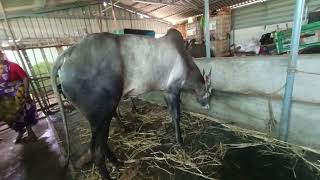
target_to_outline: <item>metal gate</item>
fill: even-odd
[[[56,111],[54,107],[57,103],[54,97],[51,85],[50,74],[52,66],[58,54],[62,53],[64,49],[68,47],[67,45],[61,45],[57,46],[51,46],[20,48],[19,50],[11,49],[12,50],[6,49],[5,52],[9,58],[9,60],[15,62],[21,66],[28,74],[30,78],[31,82],[30,86],[31,88],[30,90],[32,98],[36,101],[38,109],[42,111],[46,115],[50,114]],[[22,58],[17,54],[20,53]]]

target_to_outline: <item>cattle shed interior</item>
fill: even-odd
[[[0,45],[8,60],[17,64],[29,75],[31,96],[36,105],[38,123],[32,127],[38,140],[29,140],[25,134],[21,143],[15,144],[17,133],[0,119],[0,179],[7,180],[98,180],[102,178],[94,162],[85,163],[92,136],[90,124],[79,110],[61,93],[69,132],[69,143],[71,147],[69,167],[65,168],[67,153],[67,140],[58,101],[53,91],[50,75],[57,57],[90,34],[107,32],[117,36],[133,35],[159,39],[163,38],[169,29],[176,29],[184,39],[184,52],[189,54],[201,72],[205,72],[213,90],[209,100],[210,108],[205,110],[197,101],[195,96],[186,92],[181,93],[181,126],[183,145],[176,144],[175,131],[164,96],[167,92],[153,91],[129,99],[123,98],[118,107],[117,113],[122,123],[117,123],[117,117],[112,121],[109,133],[108,146],[123,164],[114,166],[107,158],[106,165],[111,178],[125,180],[155,179],[194,180],[202,179],[221,180],[320,180],[320,67],[320,0],[315,0],[0,0]],[[165,57],[162,63],[167,63]],[[140,69],[141,73],[147,69]]]

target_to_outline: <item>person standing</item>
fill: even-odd
[[[8,60],[6,56],[2,50],[0,50],[0,121],[3,121],[8,124],[9,127],[19,133],[16,138],[15,143],[20,143],[22,140],[24,134],[27,129],[28,135],[28,139],[36,140],[36,136],[31,127],[37,123],[36,114],[36,107],[30,96],[29,89],[29,78],[26,72],[17,64]]]

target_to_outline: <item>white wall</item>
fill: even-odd
[[[283,23],[270,25],[264,26],[259,26],[241,29],[234,30],[234,42],[236,45],[243,44],[247,44],[253,38],[260,40],[261,36],[266,33],[272,32],[277,30],[277,26],[279,26],[280,29],[287,29],[287,25],[290,29],[292,26],[292,22],[286,22],[288,23]],[[233,39],[233,33],[231,36],[231,39]]]
[[[204,68],[207,72],[212,67],[212,78],[214,89],[214,93],[210,103],[211,105],[209,110],[204,110],[196,101],[194,96],[183,94],[182,101],[183,108],[187,110],[205,114],[227,122],[233,122],[239,126],[264,132],[268,132],[268,123],[273,115],[277,123],[271,133],[277,138],[282,105],[282,99],[284,92],[284,86],[286,79],[288,56],[254,56],[256,57],[242,58],[240,57],[228,58],[200,59],[195,61],[200,69]],[[297,73],[293,93],[293,102],[289,132],[289,142],[313,148],[320,150],[320,85],[320,75],[300,73]],[[306,55],[299,57],[297,69],[304,71],[320,74],[320,55]],[[163,102],[163,96],[158,93],[151,93],[141,97],[154,102]],[[271,103],[271,109],[269,103]]]

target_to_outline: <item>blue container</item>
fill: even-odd
[[[112,33],[117,34],[129,34],[142,35],[146,36],[155,37],[155,31],[150,30],[146,30],[132,29],[120,29],[122,30],[117,30]]]

